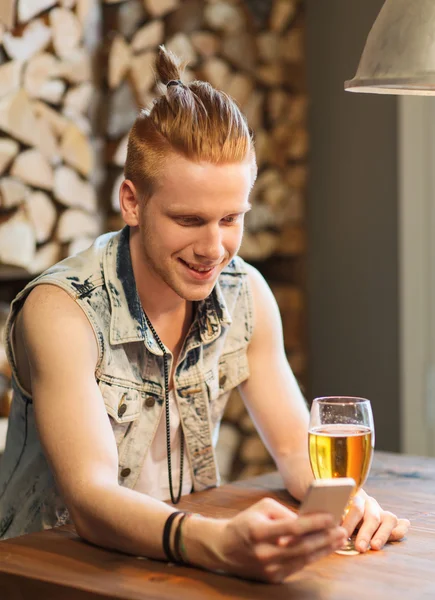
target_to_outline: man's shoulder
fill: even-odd
[[[108,246],[118,232],[103,234],[95,240],[92,245],[82,251],[68,257],[52,266],[28,284],[25,289],[29,292],[35,288],[42,286],[47,287],[51,285],[57,286],[77,298],[84,294],[86,294],[103,283],[104,275],[104,270],[103,265],[104,259],[104,255]]]
[[[28,330],[45,339],[55,331],[57,336],[61,330],[65,336],[65,327],[73,324],[73,331],[77,331],[81,328],[89,329],[89,324],[83,312],[71,296],[63,289],[55,285],[41,284],[31,289],[26,297],[21,310],[17,313],[15,322],[19,331]]]
[[[103,262],[103,255],[107,246],[116,233],[110,233],[99,237],[90,247],[57,263],[27,284],[16,297],[12,303],[8,321],[14,322],[16,317],[22,310],[33,319],[45,319],[50,312],[77,313],[79,303],[82,309],[89,310],[85,300],[91,293],[97,293],[104,287]]]
[[[37,279],[58,276],[63,277],[67,272],[72,272],[76,271],[83,272],[83,275],[99,270],[101,266],[103,257],[108,247],[112,243],[119,232],[110,232],[100,236],[87,248],[75,254],[68,257],[52,266]]]

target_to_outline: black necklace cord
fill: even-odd
[[[181,423],[180,424],[180,474],[179,489],[176,499],[173,491],[172,474],[171,452],[170,429],[169,393],[169,373],[168,364],[169,356],[164,345],[157,334],[153,326],[144,312],[144,314],[148,325],[159,347],[163,351],[164,367],[165,391],[165,406],[166,428],[167,457],[168,475],[171,500],[173,504],[178,504],[180,500],[182,492],[184,458],[184,435]]]

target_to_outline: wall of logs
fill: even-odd
[[[252,194],[253,209],[248,215],[241,255],[261,270],[271,285],[281,311],[286,349],[290,364],[303,387],[307,384],[305,324],[305,255],[306,251],[305,198],[307,179],[308,130],[306,120],[308,104],[305,82],[304,0],[0,0],[0,275],[6,288],[9,274],[32,277],[61,258],[87,247],[101,231],[121,228],[118,194],[126,152],[126,137],[140,107],[147,106],[158,92],[152,65],[160,43],[189,61],[184,80],[205,79],[234,97],[247,117],[255,135],[259,176]],[[272,468],[272,461],[260,440],[237,392],[229,402],[222,427],[219,454],[224,479],[249,476]],[[2,292],[0,300],[8,300],[6,292]]]
[[[86,246],[103,230],[102,216],[98,206],[94,175],[95,169],[95,157],[89,113],[94,94],[94,80],[92,68],[92,51],[85,43],[85,29],[91,22],[92,0],[67,0],[60,2],[49,0],[1,0],[0,16],[3,26],[0,35],[0,217],[0,262],[6,266],[24,269],[30,273],[39,273],[61,258]],[[9,269],[1,267],[1,273],[7,275]]]

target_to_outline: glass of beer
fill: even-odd
[[[370,401],[364,398],[352,397],[320,397],[313,401],[310,414],[309,437],[309,453],[311,465],[315,479],[349,477],[353,478],[356,483],[354,496],[364,484],[368,475],[371,465],[374,447],[374,424]],[[341,554],[358,554],[351,538],[347,544],[343,549],[338,551]]]

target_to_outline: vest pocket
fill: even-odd
[[[137,390],[99,380],[99,387],[103,397],[107,413],[117,423],[121,424],[133,421],[139,417],[141,406],[141,393]]]
[[[247,348],[244,347],[236,351],[221,356],[217,365],[205,374],[205,379],[209,393],[210,401],[215,401],[221,396],[232,390],[249,377],[249,367],[247,353]]]

